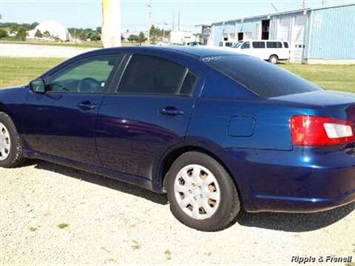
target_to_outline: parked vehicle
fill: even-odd
[[[140,46],[97,50],[74,57],[45,73],[25,86],[0,90],[0,167],[15,167],[21,165],[26,158],[36,158],[76,168],[131,183],[159,193],[167,193],[171,210],[177,219],[188,226],[205,231],[221,230],[233,223],[241,208],[249,212],[275,211],[280,212],[311,212],[330,209],[353,202],[355,198],[355,95],[326,91],[299,77],[259,59],[227,50],[184,46],[166,47],[144,47]]]
[[[231,47],[238,50],[239,52],[257,57],[268,61],[273,64],[275,64],[279,61],[288,61],[290,58],[290,50],[288,42],[284,41],[276,40],[243,40],[245,41],[240,41]]]
[[[219,47],[232,47],[237,43],[230,41],[222,41],[219,43]]]
[[[189,42],[185,43],[185,46],[199,46],[204,45],[200,42],[194,41]]]

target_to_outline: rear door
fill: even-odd
[[[195,99],[192,92],[200,83],[199,78],[189,69],[166,58],[143,54],[134,54],[129,57],[128,62],[122,75],[119,84],[112,94],[105,97],[100,108],[98,125],[97,146],[102,164],[111,170],[146,178],[151,179],[154,165],[169,148],[184,140],[185,134],[192,111]]]

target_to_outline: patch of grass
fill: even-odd
[[[280,64],[281,67],[303,77],[304,78],[313,82],[321,87],[326,89],[337,90],[352,92],[355,92],[355,65],[314,65],[292,64]]]
[[[18,40],[8,39],[9,40],[0,41],[0,43],[13,44],[20,44],[33,45],[52,46],[72,47],[85,48],[102,48],[103,46],[101,42],[100,41],[96,42],[85,42],[87,41],[75,43],[73,42],[63,42],[65,43],[57,42],[51,42],[35,40],[26,41],[22,41]]]
[[[133,240],[131,244],[131,247],[135,250],[140,249],[141,246],[139,242],[134,240]]]
[[[63,229],[69,226],[69,224],[67,223],[61,223],[57,225],[58,228]]]
[[[116,261],[114,258],[110,258],[105,261],[107,263],[117,263],[117,259]]]
[[[7,57],[0,57],[0,88],[18,85],[23,84],[27,84],[33,79],[37,78],[41,74],[58,64],[66,60],[62,58],[29,58]]]
[[[34,232],[38,230],[38,228],[36,227],[31,227],[28,229],[32,232]]]
[[[169,249],[167,249],[164,253],[167,260],[171,260],[172,256],[171,258],[171,253]]]

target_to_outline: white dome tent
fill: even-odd
[[[28,39],[36,39],[35,35],[38,29],[43,35],[46,32],[48,32],[50,36],[48,37],[52,39],[57,39],[64,42],[67,41],[71,41],[71,36],[67,29],[59,23],[55,21],[44,21],[35,27],[35,29],[28,31]]]

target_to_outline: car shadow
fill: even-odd
[[[60,174],[83,181],[91,183],[111,189],[143,198],[158,204],[166,205],[168,202],[166,195],[154,193],[146,189],[136,186],[117,180],[113,179],[103,176],[95,174],[56,164],[48,162],[37,160],[32,160],[32,165],[35,165],[35,168],[49,171],[53,171]]]
[[[267,212],[259,213],[250,213],[242,212],[237,218],[236,222],[244,226],[261,228],[275,230],[279,231],[296,232],[304,232],[317,230],[328,226],[335,223],[344,218],[348,215],[355,210],[355,202],[350,204],[331,210],[312,213],[271,213]]]
[[[355,210],[355,201],[354,203],[331,210],[313,213],[273,213],[269,212],[259,213],[247,213],[243,211],[238,215],[234,222],[242,226],[262,228],[278,231],[297,232],[304,232],[317,230],[328,226],[337,222],[345,217]],[[118,191],[140,197],[158,204],[164,205],[168,204],[166,195],[158,194],[137,186],[132,185],[124,182],[93,174],[64,166],[38,160],[32,160],[27,163],[27,165],[35,165],[35,168],[41,169],[49,171],[53,171],[66,176],[109,188]]]

